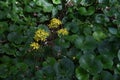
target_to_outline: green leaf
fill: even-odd
[[[116,0],[109,0],[110,3],[114,3],[118,1]]]
[[[44,16],[44,15],[40,17],[40,22],[42,22],[42,23],[50,19],[49,18],[48,16]]]
[[[96,58],[95,57],[94,55],[90,54],[86,54],[82,56],[81,57],[79,61],[80,66],[85,70],[90,73],[90,74],[95,75],[101,72],[103,68],[103,66],[101,62],[99,62],[101,61]]]
[[[104,3],[108,4],[109,2],[109,0],[98,0],[98,3]]]
[[[9,33],[7,37],[8,41],[13,42],[17,44],[18,44],[22,43],[23,39],[24,39],[22,35],[20,33],[14,32],[10,32],[12,33]]]
[[[72,21],[71,23],[67,23],[65,26],[68,30],[74,33],[75,33],[79,32],[79,26],[77,21]]]
[[[98,0],[99,3],[103,3],[104,0]]]
[[[81,0],[80,4],[84,6],[91,6],[89,5],[93,4],[94,0]]]
[[[106,69],[111,69],[113,65],[113,58],[112,60],[109,56],[105,55],[100,55],[99,58],[101,61],[103,65],[103,68]]]
[[[53,67],[49,66],[45,66],[47,67],[44,67],[40,70],[39,70],[35,73],[37,80],[54,80],[55,76],[55,73]]]
[[[81,15],[87,15],[85,16],[94,14],[95,10],[96,9],[92,6],[90,6],[90,8],[89,6],[87,10],[86,7],[80,7],[78,10]]]
[[[55,42],[56,44],[64,48],[69,48],[70,44],[70,42],[64,41],[66,40],[59,38],[61,39],[56,39]]]
[[[110,21],[109,19],[106,15],[102,14],[98,14],[95,16],[95,20],[97,24],[98,23],[102,24]]]
[[[95,7],[91,6],[88,8],[87,15],[93,15],[95,11]]]
[[[76,55],[80,55],[80,50],[79,52],[76,48],[72,48],[67,52],[67,56],[73,59],[74,56],[75,58],[76,60]]]
[[[58,12],[57,8],[54,7],[52,10],[52,17],[55,17],[56,16]]]
[[[120,49],[118,52],[118,58],[120,62]]]
[[[86,36],[84,42],[83,43],[82,50],[84,51],[88,51],[88,50],[92,51],[97,47],[97,43],[95,39],[91,36]]]
[[[44,80],[45,77],[44,76],[43,72],[40,70],[39,70],[35,72],[35,77],[39,80]]]
[[[8,68],[7,64],[0,64],[0,78],[6,78],[8,75],[9,77],[8,72]]]
[[[99,75],[95,75],[93,78],[93,80],[114,80],[114,78],[110,72],[106,71],[102,71]]]
[[[85,27],[83,32],[84,32],[85,35],[88,36],[86,35],[91,35],[92,34],[92,30],[91,27]]]
[[[46,61],[43,62],[43,66],[53,66],[56,62],[55,58],[51,57],[47,57]]]
[[[64,58],[62,59],[57,63],[56,64],[54,68],[55,68],[56,75],[59,75],[56,77],[60,78],[58,77],[61,76],[65,78],[69,78],[67,79],[72,78],[72,76],[74,72],[74,67],[75,67],[73,62],[69,59],[68,58]]]
[[[117,34],[117,29],[115,28],[109,27],[108,29],[111,34]]]
[[[83,69],[79,67],[77,67],[75,71],[77,79],[80,80],[89,80],[89,74]]]
[[[93,37],[98,41],[99,41],[106,38],[106,34],[101,31],[96,31],[93,33]]]
[[[71,41],[69,42],[74,42],[78,37],[78,35],[74,34],[72,35],[67,36],[66,35],[65,40]]]
[[[74,43],[76,48],[81,49],[84,51],[91,50],[91,51],[95,49],[97,44],[93,37],[89,36],[86,36],[85,38],[82,36],[81,36],[77,38]]]
[[[45,0],[34,0],[38,6],[39,6],[43,7],[43,11],[46,12],[51,12],[53,7],[53,5],[47,1]]]
[[[53,8],[53,5],[48,3],[46,3],[43,7],[43,11],[46,12],[51,12]]]
[[[8,26],[6,22],[0,22],[0,34],[4,34],[2,33],[8,30]]]
[[[83,45],[84,37],[81,36],[79,37],[75,40],[75,47],[79,49],[81,49],[84,44]]]
[[[40,26],[39,24],[37,28],[39,29],[43,29],[48,32],[50,32],[49,28],[45,25],[40,24]]]
[[[53,0],[51,1],[55,4],[61,4],[61,0]]]
[[[5,53],[9,55],[16,56],[16,49],[10,46],[10,44],[6,44],[2,47],[3,53]]]
[[[10,63],[12,61],[10,57],[6,56],[4,56],[0,58],[0,61],[4,63]]]
[[[120,70],[120,64],[117,64],[117,68],[119,72]]]
[[[87,12],[86,8],[84,7],[80,7],[78,10],[78,11],[81,15],[85,15]]]
[[[25,9],[23,9],[27,12],[32,12],[33,10],[31,6],[25,6]]]
[[[10,72],[9,70],[10,74],[15,75],[19,72],[19,69],[15,66],[10,66]]]
[[[26,71],[28,69],[28,65],[26,63],[20,62],[16,64],[16,67],[22,71]]]

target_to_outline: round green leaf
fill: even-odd
[[[113,65],[113,59],[112,59],[107,55],[100,55],[99,58],[101,61],[103,65],[103,68],[107,69],[111,69]]]
[[[87,50],[85,51],[90,50],[91,50],[91,51],[95,49],[97,45],[97,43],[95,39],[91,36],[86,36],[85,40],[84,41],[84,47],[83,45],[82,50]]]
[[[112,74],[110,72],[106,71],[102,71],[99,75],[95,75],[93,78],[93,80],[114,80]]]
[[[76,76],[78,80],[89,80],[89,74],[83,69],[79,67],[77,69],[76,67],[75,73],[76,71]]]
[[[95,19],[96,23],[100,23],[101,24],[108,22],[109,22],[109,18],[105,15],[103,14],[97,14],[95,17]]]
[[[117,29],[115,28],[109,27],[108,29],[111,34],[117,34]]]
[[[81,15],[85,15],[87,12],[86,8],[84,7],[80,7],[78,10],[78,11]]]
[[[8,41],[13,42],[17,43],[15,44],[20,44],[23,40],[24,39],[22,35],[16,32],[13,32],[9,33],[7,37]]]
[[[69,59],[68,58],[64,58],[62,59],[57,63],[55,65],[55,67],[54,67],[57,75],[60,76],[60,75],[66,77],[71,78],[73,74],[74,70],[74,66],[75,67],[73,62]]]
[[[94,14],[95,10],[95,7],[91,6],[88,8],[87,14],[88,13],[87,15],[91,15]]]
[[[81,57],[79,61],[79,63],[82,68],[88,72],[93,75],[100,73],[102,71],[103,67],[102,63],[97,59],[96,59],[94,55],[90,54],[86,54],[82,56]]]
[[[81,49],[83,45],[83,40],[85,39],[81,36],[82,37],[78,37],[75,41],[75,47],[79,49]]]
[[[102,40],[100,39],[105,39],[106,38],[106,34],[101,31],[96,31],[93,33],[93,37],[98,41]]]

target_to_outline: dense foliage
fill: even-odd
[[[0,80],[120,80],[120,0],[0,0]]]

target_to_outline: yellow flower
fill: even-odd
[[[58,28],[60,24],[61,26],[62,23],[59,19],[55,18],[53,18],[50,22],[49,26],[48,24],[49,28]]]
[[[69,34],[69,33],[67,29],[65,28],[63,28],[57,31],[58,35],[64,35],[62,36],[67,35]]]
[[[35,33],[34,40],[38,42],[39,41],[45,41],[46,39],[49,35],[50,34],[46,31],[42,29],[38,29]]]
[[[38,48],[39,50],[40,45],[38,43],[34,42],[33,41],[30,45],[32,48],[37,50]]]
[[[77,57],[73,57],[73,60],[77,59],[75,58]]]

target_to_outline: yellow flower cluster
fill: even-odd
[[[33,41],[30,45],[32,48],[36,50],[39,49],[40,45],[38,43],[34,42]]]
[[[64,35],[62,36],[67,35],[69,34],[69,33],[67,29],[65,28],[63,28],[57,31],[58,35]]]
[[[55,18],[53,18],[50,22],[49,26],[48,24],[49,28],[58,28],[60,24],[61,26],[62,23],[59,19]]]
[[[34,40],[38,42],[39,41],[45,41],[46,39],[49,35],[49,33],[42,29],[38,29],[35,33]]]
[[[39,49],[40,45],[39,46],[39,41],[46,41],[47,37],[48,39],[49,33],[43,29],[38,29],[35,33],[34,38],[35,42],[33,42],[29,45],[35,50]],[[59,19],[55,18],[53,18],[50,22],[49,26],[48,24],[49,28],[58,28],[62,23]],[[70,34],[69,33],[67,29],[65,28],[63,28],[57,31],[57,33],[58,35],[63,36]]]
[[[39,45],[38,41],[45,41],[49,35],[49,33],[42,29],[39,29],[35,32],[34,39],[36,42],[33,42],[29,45],[35,50],[39,49],[40,45]]]

